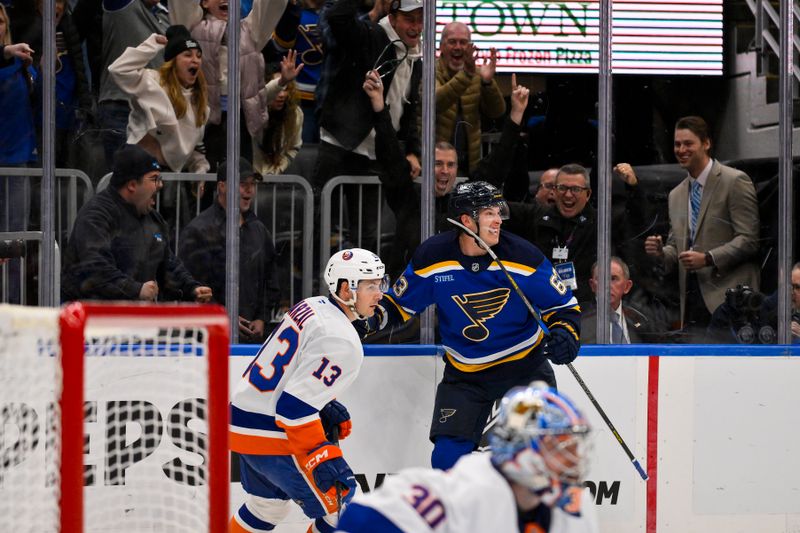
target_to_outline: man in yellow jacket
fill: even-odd
[[[494,78],[496,69],[496,50],[492,48],[488,59],[480,67],[476,66],[476,51],[472,43],[469,27],[460,22],[450,22],[443,30],[440,48],[441,54],[436,66],[436,140],[449,142],[456,147],[459,158],[459,167],[467,175],[478,163],[481,158],[481,115],[497,119],[505,113],[506,106],[499,88]]]

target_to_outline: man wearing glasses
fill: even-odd
[[[510,203],[511,217],[507,224],[510,231],[531,240],[552,262],[563,282],[571,288],[579,302],[591,302],[595,298],[589,286],[592,265],[596,261],[597,215],[596,209],[589,203],[592,194],[588,169],[578,164],[566,164],[559,169],[555,179],[555,205],[543,206],[537,202],[533,204]],[[623,163],[614,167],[615,172],[625,183],[628,196],[623,215],[624,219],[611,224],[614,233],[644,226],[643,201],[637,186],[637,179],[630,165]],[[624,239],[618,235],[612,235],[612,242],[621,243]]]
[[[360,0],[329,0],[321,16],[322,23],[328,27],[323,33],[326,38],[326,60],[317,94],[321,96],[320,131],[321,144],[312,183],[317,194],[327,181],[338,175],[379,175],[384,171],[375,159],[375,118],[368,97],[361,88],[366,72],[373,70],[379,71],[385,103],[390,110],[392,126],[404,144],[404,154],[410,163],[412,177],[420,173],[420,144],[417,117],[421,64],[418,60],[421,56],[420,38],[422,33],[423,9],[422,0],[392,0],[388,15],[377,22],[359,16]],[[363,220],[376,220],[378,200],[376,196],[362,201],[365,208]],[[358,191],[345,189],[350,213],[358,213]],[[368,249],[375,239],[375,226],[361,229]],[[351,233],[356,234],[358,222],[351,222]]]
[[[211,301],[212,290],[193,279],[181,262],[171,251],[168,240],[169,229],[161,215],[154,210],[157,194],[163,186],[158,161],[138,145],[126,145],[114,155],[113,173],[108,187],[89,200],[79,212],[65,251],[62,272],[62,301],[83,299],[160,301],[168,300]]]
[[[559,168],[550,168],[542,173],[537,184],[532,182],[530,193],[537,204],[544,207],[555,204],[556,200],[556,185],[555,181],[559,171]]]

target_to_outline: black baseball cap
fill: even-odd
[[[262,175],[256,171],[254,169],[249,161],[243,157],[239,157],[239,168],[240,180],[244,180],[247,178],[252,177],[257,181],[262,181],[263,179]],[[222,160],[218,165],[217,176],[217,181],[227,181],[227,164],[226,160]]]
[[[114,154],[113,167],[112,175],[110,179],[110,186],[118,188],[131,180],[139,180],[146,174],[153,171],[160,171],[161,168],[156,158],[139,146],[131,144],[126,144]]]

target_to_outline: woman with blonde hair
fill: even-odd
[[[269,120],[265,128],[253,141],[254,167],[262,174],[282,174],[297,154],[302,145],[303,113],[299,106],[300,96],[294,80],[299,70],[294,67],[296,52],[290,50],[280,65],[280,70],[274,73],[271,80],[266,84],[268,102]]]
[[[205,140],[209,153],[209,160],[215,165],[225,157],[227,124],[228,78],[227,63],[228,53],[227,30],[229,14],[227,0],[170,0],[169,5],[171,23],[185,25],[204,50],[207,57],[202,66],[209,88],[210,117]],[[250,161],[250,142],[248,137],[255,137],[265,127],[268,117],[267,105],[268,101],[264,84],[265,74],[265,63],[261,52],[269,40],[287,4],[287,0],[253,0],[251,12],[241,20],[239,45],[240,65],[240,127],[239,136],[241,155]]]
[[[127,143],[139,145],[155,157],[162,166],[175,172],[186,170],[193,173],[206,173],[210,168],[201,147],[205,125],[209,115],[207,87],[202,70],[203,54],[198,42],[194,40],[184,26],[170,26],[165,37],[154,33],[136,48],[127,48],[123,54],[109,66],[109,71],[120,88],[128,95],[131,108],[127,131]],[[147,64],[162,50],[164,51],[164,63],[158,71],[146,68]]]

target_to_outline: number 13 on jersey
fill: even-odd
[[[289,365],[299,346],[299,334],[293,327],[289,327],[282,330],[277,337],[277,341],[283,345],[283,349],[278,351],[273,357],[269,364],[272,368],[269,377],[265,375],[264,368],[259,362],[262,356],[269,357],[267,349],[272,347],[273,342],[269,341],[265,344],[258,356],[254,360],[252,365],[246,372],[250,382],[255,388],[262,392],[269,392],[273,391],[284,376],[285,368]]]
[[[282,348],[278,350],[268,365],[271,369],[265,374],[265,368],[259,361],[262,356],[269,357],[267,350],[273,343],[268,341],[264,348],[245,373],[246,373],[251,384],[261,392],[269,392],[274,391],[284,375],[285,369],[290,363],[295,355],[299,346],[299,333],[293,328],[289,327],[282,330],[277,338]],[[338,365],[331,365],[328,357],[322,357],[319,366],[311,375],[323,382],[329,388],[343,372]]]

